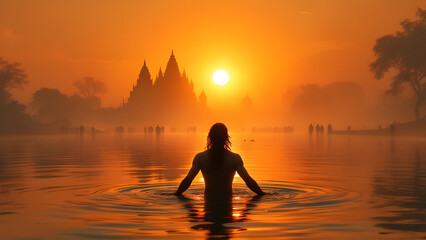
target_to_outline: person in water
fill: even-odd
[[[243,179],[248,187],[254,192],[259,195],[263,195],[265,194],[254,179],[249,174],[245,168],[242,159],[239,154],[234,153],[230,151],[230,147],[231,143],[229,139],[228,131],[226,127],[223,123],[215,123],[210,130],[207,139],[206,151],[197,154],[194,158],[191,169],[187,175],[182,181],[174,195],[180,195],[187,190],[198,173],[201,169],[205,184],[205,195],[232,195],[232,183],[236,172],[238,172],[239,176]]]

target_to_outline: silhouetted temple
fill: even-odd
[[[199,111],[203,111],[206,106],[206,97],[204,91],[200,96],[200,103],[198,102],[197,97],[194,91],[194,86],[192,80],[190,81],[185,71],[181,74],[175,57],[172,50],[171,55],[167,64],[164,74],[160,68],[154,82],[145,61],[135,85],[134,84],[127,102],[122,105],[129,119],[137,119],[138,121],[156,123],[174,123],[178,122],[187,124],[194,123],[194,118]],[[190,117],[193,119],[189,121]]]

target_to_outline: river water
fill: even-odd
[[[205,149],[206,133],[166,133],[162,135],[150,134],[78,136],[71,135],[2,137],[0,141],[0,239],[208,239],[212,238],[261,239],[426,239],[426,139],[356,136],[310,136],[301,134],[245,133],[232,133],[232,150],[240,154],[250,174],[268,194],[261,197],[256,196],[246,188],[242,180],[237,175],[234,181],[234,194],[232,199],[220,201],[205,200],[203,194],[203,179],[200,173],[183,197],[177,197],[171,194],[186,174],[196,153]]]

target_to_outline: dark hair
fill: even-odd
[[[228,135],[228,131],[226,127],[223,123],[215,123],[210,129],[210,130],[207,137],[207,144],[206,149],[208,150],[214,165],[217,167],[221,166],[223,161],[223,156],[226,150],[230,150],[231,143],[230,140],[230,136]]]
[[[207,150],[213,149],[216,150],[223,149],[230,150],[231,143],[230,140],[230,136],[228,135],[228,131],[226,127],[223,123],[215,123],[210,129],[210,130],[207,137],[207,147],[206,145]]]

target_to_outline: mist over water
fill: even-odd
[[[1,0],[0,5],[0,239],[300,239],[426,239],[426,11],[425,0],[395,1],[386,0],[364,1],[315,0],[297,1],[83,1],[27,1]],[[229,148],[228,127],[233,151],[242,157],[223,151]],[[204,177],[209,191],[204,195]],[[229,186],[236,170],[232,190]]]
[[[201,173],[197,176],[183,199],[171,195],[191,164],[193,156],[204,148],[205,133],[167,133],[160,135],[139,133],[119,135],[79,135],[3,137],[0,141],[0,238],[25,239],[90,239],[109,238],[116,239],[159,238],[194,239],[214,237],[263,239],[267,238],[302,237],[321,239],[362,238],[366,239],[401,238],[409,239],[426,237],[425,204],[426,167],[426,143],[424,139],[356,136],[291,134],[279,133],[243,133],[231,132],[233,151],[240,153],[250,174],[268,194],[262,197],[255,197],[237,175],[234,181],[234,195],[231,201],[209,201],[204,199]]]

